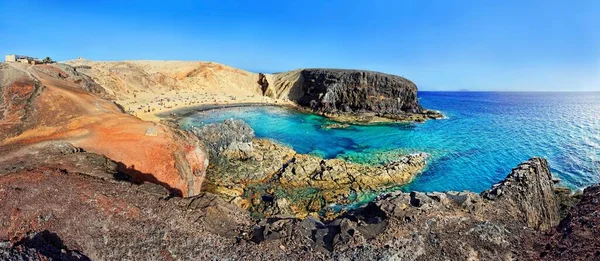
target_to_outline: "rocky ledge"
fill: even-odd
[[[381,122],[416,121],[424,121],[428,119],[443,118],[442,114],[436,111],[426,110],[419,105],[417,97],[417,86],[408,79],[394,75],[370,71],[331,69],[302,69],[274,75],[274,88],[266,94],[280,98],[286,95],[302,107],[331,118],[337,121],[367,124]]]
[[[171,197],[163,187],[149,183],[133,184],[121,178],[115,161],[64,143],[51,143],[30,149],[30,157],[5,159],[0,173],[0,257],[4,260],[133,260],[261,259],[282,260],[312,260],[335,259],[390,260],[550,260],[595,259],[597,254],[598,203],[600,194],[597,186],[586,189],[581,197],[581,202],[569,210],[567,216],[559,222],[558,202],[548,165],[544,159],[533,158],[513,169],[506,179],[481,194],[467,192],[419,193],[396,192],[383,195],[374,201],[331,220],[325,220],[315,217],[300,218],[279,216],[256,220],[251,218],[248,212],[210,193],[205,193],[187,198]]]
[[[344,206],[353,203],[368,195],[380,192],[391,187],[409,183],[426,165],[427,154],[421,153],[411,154],[395,158],[384,164],[378,165],[356,164],[340,159],[323,159],[316,156],[296,153],[293,149],[266,139],[255,139],[253,130],[242,120],[227,120],[222,123],[205,125],[199,128],[194,128],[194,133],[205,142],[211,156],[211,164],[206,174],[205,190],[219,195],[241,207],[248,209],[258,217],[292,216],[297,217],[305,217],[309,215],[331,218],[342,214]]]

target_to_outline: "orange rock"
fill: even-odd
[[[60,140],[69,142],[88,151],[105,155],[119,163],[119,171],[127,174],[137,182],[147,181],[163,185],[174,193],[185,196],[197,195],[201,190],[208,162],[208,157],[202,144],[196,137],[181,130],[173,129],[161,124],[143,121],[120,110],[118,106],[111,102],[81,89],[78,83],[71,82],[68,73],[56,67],[48,65],[29,66],[27,69],[43,86],[38,97],[30,101],[34,107],[31,117],[32,126],[16,136],[7,138],[0,142],[0,145],[30,144],[50,140]],[[18,82],[12,85],[20,88],[7,88],[3,96],[31,93],[32,84],[22,84]],[[145,135],[149,128],[156,130],[156,136]],[[13,118],[18,120],[20,116],[15,113]]]

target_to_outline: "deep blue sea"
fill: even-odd
[[[565,186],[576,189],[600,182],[600,93],[532,93],[480,92],[419,92],[419,99],[424,108],[441,110],[448,119],[428,121],[424,123],[393,124],[372,126],[352,126],[346,129],[326,129],[321,126],[331,121],[322,117],[280,107],[238,107],[198,112],[182,120],[185,126],[199,126],[203,124],[218,122],[228,118],[244,119],[255,131],[257,136],[269,138],[291,146],[298,152],[318,155],[327,158],[341,157],[351,161],[373,163],[384,162],[398,154],[422,151],[431,155],[427,169],[402,190],[431,191],[466,190],[478,192],[505,178],[512,168],[531,157],[538,156],[548,158],[553,175],[561,178]]]

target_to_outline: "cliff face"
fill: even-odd
[[[267,94],[277,98],[287,98],[306,108],[341,121],[375,122],[382,120],[363,118],[366,116],[374,118],[379,117],[400,121],[419,121],[443,116],[439,113],[425,110],[419,105],[417,97],[417,86],[409,80],[399,76],[370,71],[334,69],[303,69],[273,75],[274,85]],[[343,118],[350,115],[354,117]]]
[[[419,113],[424,112],[417,100],[417,86],[407,79],[399,76],[377,72],[367,71],[332,69],[304,69],[274,75],[274,80],[277,86],[272,94],[280,96],[285,93],[300,105],[318,112],[327,113],[375,112],[381,114]]]
[[[537,229],[546,230],[557,225],[559,221],[559,216],[558,203],[556,199],[553,184],[552,178],[546,159],[534,158],[518,166],[502,181],[492,186],[492,188],[483,192],[482,196],[487,199],[493,200],[498,205],[498,208],[510,212],[512,216],[517,218],[531,227]]]
[[[417,100],[417,88],[414,83],[402,77],[393,75],[369,71],[326,69],[306,69],[301,71],[303,96],[298,99],[298,103],[321,112],[331,113],[340,112],[365,112],[365,111],[394,114],[405,112],[420,113],[422,109]]]

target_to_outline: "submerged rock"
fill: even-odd
[[[193,128],[194,134],[198,136],[206,145],[208,147],[211,158],[216,160],[221,159],[230,160],[251,158],[253,148],[252,144],[252,140],[255,136],[254,131],[248,124],[241,120],[227,119],[221,123],[204,125],[198,128]]]
[[[340,159],[323,159],[313,155],[298,154],[290,148],[266,139],[249,139],[254,136],[252,129],[242,121],[228,120],[221,124],[213,124],[196,129],[195,133],[205,142],[211,153],[220,158],[209,166],[204,187],[208,191],[221,195],[241,207],[249,209],[259,217],[266,217],[284,215],[304,217],[310,214],[332,218],[340,214],[343,206],[354,203],[365,195],[381,192],[391,187],[409,183],[426,165],[427,154],[421,153],[399,156],[383,164],[370,165],[353,163]],[[252,148],[248,150],[240,150],[240,142],[244,142],[244,148]],[[235,135],[235,130],[242,130]]]
[[[325,129],[342,129],[349,128],[350,126],[349,124],[343,123],[329,123],[331,124],[322,125],[321,127]]]

